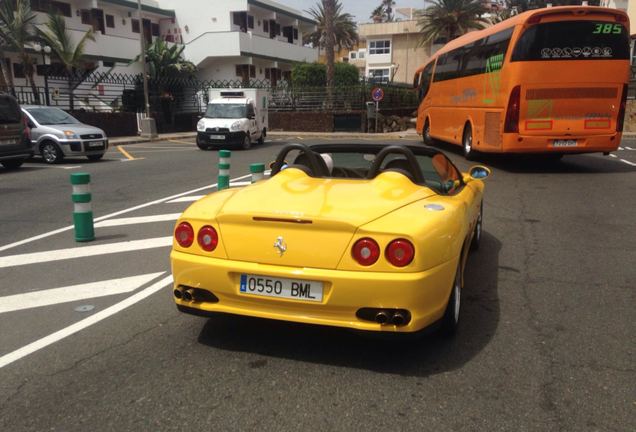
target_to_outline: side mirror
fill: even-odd
[[[477,165],[470,168],[469,173],[469,178],[473,180],[481,180],[487,178],[490,174],[491,173],[490,169],[484,166]]]

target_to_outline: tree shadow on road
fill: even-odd
[[[265,356],[332,365],[410,376],[425,376],[459,368],[478,354],[491,340],[497,328],[500,312],[497,289],[500,243],[498,239],[484,231],[480,251],[470,254],[466,268],[461,320],[459,330],[454,338],[447,339],[435,332],[427,332],[417,337],[385,337],[402,335],[386,335],[379,337],[375,334],[361,334],[342,329],[220,314],[207,321],[198,338],[199,343],[218,349],[254,353]]]

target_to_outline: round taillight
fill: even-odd
[[[352,249],[352,255],[355,260],[360,264],[366,266],[374,264],[378,259],[380,255],[380,249],[376,241],[370,238],[362,238],[355,242]]]
[[[197,237],[198,243],[202,249],[209,252],[214,250],[218,244],[218,235],[215,229],[211,226],[203,226],[199,231]]]
[[[412,243],[405,239],[396,239],[389,243],[385,251],[386,259],[393,265],[399,267],[403,267],[411,263],[414,257],[415,252]]]
[[[185,222],[181,222],[175,229],[175,238],[178,244],[182,247],[186,248],[191,246],[194,240],[194,231],[192,227],[189,223]]]

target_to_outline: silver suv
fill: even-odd
[[[85,156],[91,160],[100,160],[108,148],[108,140],[103,130],[83,123],[59,108],[46,106],[22,106],[22,110],[26,116],[28,125],[31,131],[31,137],[35,154],[40,154],[47,163],[51,164],[58,163],[66,157]]]

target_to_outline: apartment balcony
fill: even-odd
[[[209,32],[203,34],[186,44],[185,56],[196,65],[200,65],[205,59],[223,57],[257,57],[286,62],[315,62],[318,57],[318,50],[261,36],[254,35],[249,32],[232,31],[230,32]]]

